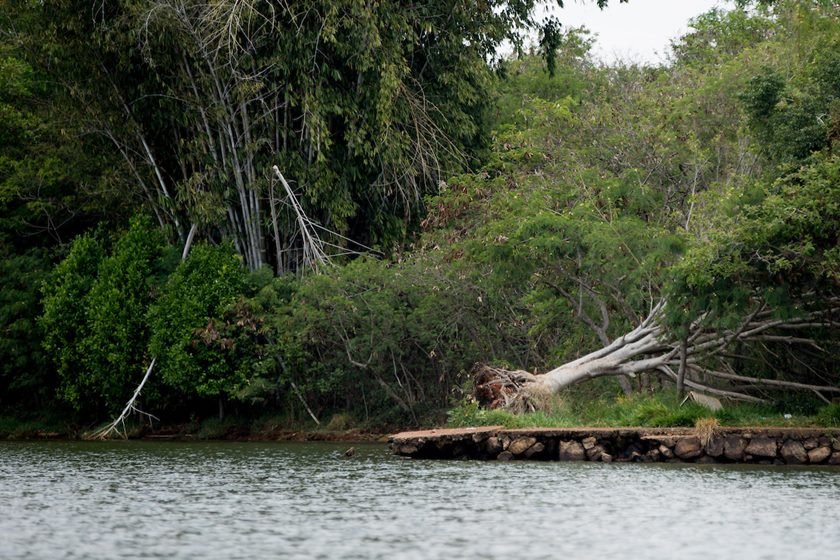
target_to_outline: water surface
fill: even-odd
[[[0,559],[41,558],[559,558],[738,558],[743,559],[832,558],[840,548],[840,469],[703,465],[636,465],[630,464],[427,461],[407,460],[391,456],[384,446],[357,446],[357,455],[347,460],[341,453],[348,445],[284,443],[121,443],[0,442]]]

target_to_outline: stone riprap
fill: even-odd
[[[711,431],[701,432],[691,428],[646,428],[506,429],[502,425],[476,428],[422,430],[392,435],[389,440],[392,451],[401,456],[426,459],[539,460],[622,462],[664,462],[840,465],[840,430],[834,429],[716,427]]]

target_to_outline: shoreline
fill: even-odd
[[[125,438],[111,438],[101,441],[138,441],[207,442],[213,441],[226,442],[329,442],[356,443],[387,443],[389,439],[388,431],[355,429],[339,430],[316,430],[280,428],[273,430],[250,431],[243,429],[233,428],[222,434],[203,435],[198,431],[186,431],[175,428],[164,428],[152,431],[132,432]],[[97,441],[85,438],[85,432],[68,430],[64,431],[35,430],[25,433],[0,433],[0,441],[67,441]]]
[[[800,464],[840,466],[840,428],[729,427],[717,426],[706,428],[550,428],[508,429],[502,426],[411,431],[392,435],[388,443],[393,453],[400,456],[422,459],[466,459],[507,461],[516,460],[617,462],[743,463],[752,464]]]

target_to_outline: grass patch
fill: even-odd
[[[695,432],[700,441],[702,446],[706,447],[717,432],[720,425],[718,420],[713,417],[699,418],[695,424]]]
[[[824,407],[818,412],[817,417],[820,424],[823,425],[833,427],[840,427],[840,403],[834,403]]]
[[[501,425],[511,429],[533,427],[571,427],[577,425],[576,418],[566,415],[561,411],[555,410],[550,413],[540,411],[538,412],[518,414],[504,410],[491,410],[481,409],[475,401],[468,401],[450,410],[448,417],[448,425],[455,427]]]
[[[467,399],[448,413],[448,425],[454,427],[502,425],[508,428],[551,427],[694,427],[704,423],[715,426],[840,427],[840,404],[827,405],[813,415],[782,413],[775,404],[729,402],[716,412],[694,402],[687,402],[680,405],[675,392],[663,391],[653,395],[645,394],[636,394],[626,397],[622,395],[610,398],[559,399],[549,412],[541,412],[518,414],[502,410],[482,410],[473,399]]]
[[[680,406],[675,393],[664,392],[655,395],[637,394],[627,397],[621,396],[608,400],[598,400],[581,403],[577,411],[582,425],[601,426],[681,427],[694,426],[697,420],[710,415],[710,410],[695,403],[686,403]]]

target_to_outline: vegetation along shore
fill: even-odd
[[[743,1],[699,15],[660,65],[595,61],[589,32],[533,18],[537,0],[461,3],[437,17],[449,3],[436,1],[374,7],[350,1],[307,0],[301,3],[132,1],[99,4],[70,0],[54,3],[4,2],[0,17],[0,437],[176,437],[262,439],[306,437],[365,439],[416,427],[574,428],[767,427],[834,429],[840,427],[840,20],[838,3],[816,0]],[[505,40],[514,46],[512,55],[497,54]]]

